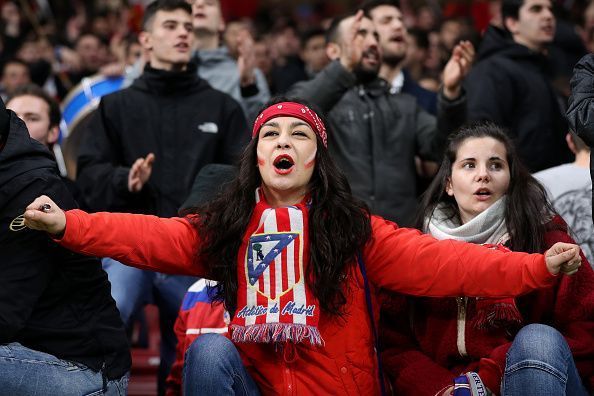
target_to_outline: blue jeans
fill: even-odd
[[[103,268],[107,273],[111,286],[111,292],[125,326],[131,325],[131,320],[140,308],[149,303],[155,303],[159,309],[160,329],[161,333],[160,356],[161,360],[159,368],[158,385],[159,394],[164,394],[165,388],[165,382],[175,358],[175,349],[177,341],[173,328],[183,298],[187,290],[197,279],[196,277],[176,275],[170,275],[149,271],[142,270],[124,265],[117,261],[109,258],[104,258],[102,262]]]
[[[554,328],[540,324],[532,324],[526,326],[519,331],[507,354],[506,366],[502,384],[502,395],[511,396],[520,395],[524,396],[537,395],[564,395],[587,396],[588,393],[582,383],[570,350],[564,337]]]
[[[182,384],[183,394],[187,396],[194,395],[259,395],[260,393],[257,386],[245,368],[240,357],[239,353],[233,343],[227,338],[218,334],[209,333],[199,336],[186,351],[184,363]]]
[[[27,348],[16,342],[7,344],[0,344],[0,393],[6,395],[62,395],[67,396],[98,395],[121,396],[126,395],[128,383],[128,373],[118,380],[106,380],[104,384],[104,378],[101,372],[94,371],[79,363],[59,359],[52,355]]]

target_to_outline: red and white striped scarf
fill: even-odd
[[[271,208],[265,200],[262,192],[259,188],[256,192],[257,203],[240,249],[238,271],[238,291],[237,310],[230,326],[232,340],[236,342],[256,342],[269,343],[289,341],[295,343],[306,341],[313,345],[324,345],[318,329],[320,308],[317,300],[308,288],[305,278],[306,266],[309,261],[308,222],[308,206],[305,201],[294,206]]]

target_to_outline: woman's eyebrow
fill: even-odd
[[[291,123],[290,127],[293,128],[300,126],[308,126],[309,128],[309,124],[306,123],[302,121],[296,121],[292,123]]]

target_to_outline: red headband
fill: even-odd
[[[282,102],[273,105],[263,110],[255,120],[252,133],[252,138],[256,137],[260,129],[268,120],[281,116],[289,116],[298,118],[306,122],[320,137],[325,147],[327,147],[327,139],[326,128],[323,122],[315,112],[306,106],[295,102]]]

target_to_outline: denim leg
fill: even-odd
[[[150,291],[151,281],[150,272],[127,266],[117,261],[110,258],[104,258],[102,261],[103,268],[108,275],[108,278],[111,284],[111,293],[125,326],[129,326],[132,318],[136,311],[146,304],[150,297],[151,289]]]
[[[111,380],[107,381],[107,389],[104,396],[127,396],[127,391],[129,380],[129,373],[127,373],[119,379]]]
[[[530,324],[521,329],[516,336],[507,354],[506,367],[502,384],[502,394],[507,396],[554,395],[588,396],[588,394],[582,383],[578,373],[570,350],[563,336],[554,328],[540,324]]]
[[[158,394],[161,395],[165,393],[166,385],[166,379],[175,360],[177,338],[173,330],[183,298],[188,289],[199,278],[190,276],[170,275],[155,272],[151,274],[153,285],[154,302],[159,307],[159,314],[161,335],[160,354],[160,362],[158,380]]]
[[[194,395],[259,395],[259,389],[243,365],[240,355],[233,343],[227,338],[221,335],[212,333],[199,336],[190,346],[186,352],[182,384],[183,394],[187,396]]]
[[[62,395],[67,396],[96,395],[125,396],[127,389],[127,375],[117,380],[107,382],[107,390],[105,394],[103,389],[104,383],[102,373],[92,370],[81,364],[59,359],[52,355],[27,348],[18,343],[0,344],[0,393],[8,395],[30,396],[43,395]]]

